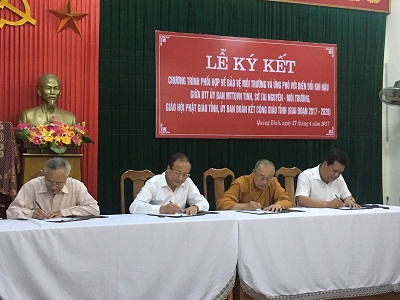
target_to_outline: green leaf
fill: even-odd
[[[58,154],[62,154],[68,149],[64,146],[58,146],[54,143],[51,143],[49,147],[52,151]]]
[[[30,131],[27,129],[24,129],[16,131],[16,133],[15,133],[17,137],[21,139],[23,141],[28,141],[30,136]]]
[[[83,143],[93,143],[94,145],[94,141],[90,139],[90,137],[88,135],[84,134],[83,136],[82,134],[82,139]]]

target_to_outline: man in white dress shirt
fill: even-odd
[[[315,167],[306,170],[301,173],[298,178],[295,196],[296,200],[300,206],[307,207],[319,207],[338,208],[343,206],[347,206],[351,208],[358,208],[359,206],[355,201],[351,194],[343,177],[342,174],[348,164],[348,158],[345,152],[338,149],[332,149],[327,152],[322,160],[322,163]]]
[[[187,156],[182,153],[175,153],[169,160],[166,171],[149,179],[132,203],[129,209],[130,213],[150,213],[173,214],[181,212],[191,215],[195,215],[200,211],[208,211],[209,207],[209,203],[200,193],[197,187],[190,178],[191,164]],[[186,208],[186,204],[190,205]]]

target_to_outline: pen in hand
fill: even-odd
[[[174,203],[171,201],[169,201],[170,204],[174,204],[176,207],[177,205],[179,210],[174,213],[180,213],[184,212],[180,210],[179,206],[175,203]]]
[[[35,206],[34,210],[32,214],[32,217],[38,219],[45,219],[49,217],[49,214],[45,211],[44,211],[39,203],[35,200]],[[37,210],[38,209],[40,210]]]
[[[39,203],[35,200],[35,204],[38,208],[42,210],[42,209]]]
[[[335,197],[341,201],[343,205],[342,206],[346,205],[345,204],[344,200],[340,198],[336,193],[335,196]]]

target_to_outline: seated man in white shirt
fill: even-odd
[[[321,164],[313,168],[308,169],[304,171],[298,176],[297,187],[295,195],[296,200],[299,206],[308,207],[319,207],[338,208],[343,206],[347,206],[351,208],[357,208],[359,207],[349,190],[345,181],[341,174],[342,174],[348,164],[348,158],[345,152],[338,149],[332,149],[326,153]]]
[[[49,160],[45,163],[44,170],[45,175],[33,179],[24,184],[7,210],[7,218],[12,219],[27,219],[31,218],[40,219],[54,218],[70,216],[82,216],[99,215],[100,211],[96,200],[89,194],[87,189],[83,183],[75,179],[68,177],[71,170],[71,165],[66,159],[55,157]]]
[[[175,153],[169,160],[166,171],[149,179],[131,204],[129,209],[130,213],[150,213],[173,214],[183,212],[189,215],[195,215],[200,211],[208,211],[209,207],[209,203],[200,193],[197,187],[190,178],[191,164],[187,156],[182,153]],[[185,208],[188,203],[189,207]]]

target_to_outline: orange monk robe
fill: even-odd
[[[259,202],[263,209],[273,204],[278,204],[282,206],[282,209],[289,209],[292,205],[287,193],[281,186],[276,178],[274,177],[269,186],[264,190],[260,190],[254,185],[253,174],[245,175],[238,178],[233,182],[228,190],[223,194],[221,198],[217,200],[217,210],[230,210],[237,203],[248,203],[251,201]]]

